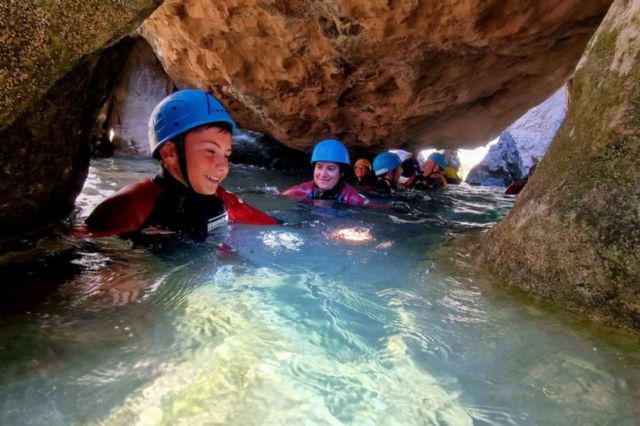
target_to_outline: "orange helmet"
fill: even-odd
[[[354,167],[361,166],[366,168],[369,170],[373,169],[372,168],[371,162],[364,158],[360,158],[355,162]]]

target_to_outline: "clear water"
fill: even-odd
[[[18,289],[4,294],[0,312],[0,424],[40,425],[97,424],[111,425],[200,424],[264,425],[281,424],[428,425],[532,425],[545,424],[634,425],[640,422],[640,341],[637,336],[607,329],[545,306],[520,293],[505,289],[471,265],[458,236],[492,226],[506,214],[514,201],[486,188],[454,187],[431,201],[416,198],[407,200],[414,209],[411,214],[294,202],[274,193],[305,178],[236,166],[224,186],[240,193],[249,202],[285,220],[286,225],[274,227],[235,226],[212,237],[206,244],[177,243],[162,252],[136,247],[123,240],[69,241],[70,249],[33,265],[5,273],[5,287]],[[154,163],[119,159],[95,161],[77,207],[79,221],[102,199],[124,185],[154,173]]]

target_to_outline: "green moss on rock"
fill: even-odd
[[[608,16],[592,41],[575,75],[570,109],[564,124],[527,187],[507,218],[487,235],[480,258],[493,271],[506,280],[535,294],[580,311],[589,316],[640,330],[640,202],[640,51],[640,44],[618,42],[624,30],[638,24],[638,16],[632,16],[632,4],[621,0],[614,3]],[[616,68],[615,59],[622,53],[635,60],[628,72]],[[628,50],[624,52],[615,51],[622,48]]]

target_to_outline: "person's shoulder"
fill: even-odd
[[[99,204],[85,221],[89,230],[94,233],[108,235],[116,235],[134,231],[140,229],[152,212],[156,202],[162,192],[162,188],[149,178],[125,187]]]
[[[282,192],[282,195],[294,197],[305,197],[309,195],[313,190],[315,185],[314,181],[310,181],[297,185],[293,186]]]
[[[228,191],[221,187],[218,187],[215,195],[224,203],[230,221],[236,223],[259,225],[274,225],[279,223],[278,220],[246,203],[240,197],[233,193]]]

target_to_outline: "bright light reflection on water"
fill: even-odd
[[[487,188],[453,188],[429,201],[417,194],[406,198],[413,209],[409,214],[295,202],[279,197],[272,188],[285,188],[303,178],[236,166],[225,186],[286,222],[278,227],[235,226],[214,236],[205,245],[179,241],[152,250],[117,239],[74,242],[73,249],[45,261],[45,268],[14,272],[12,285],[33,285],[35,290],[21,293],[0,311],[1,377],[0,404],[2,424],[72,424],[137,425],[210,424],[265,425],[276,424],[439,425],[635,424],[640,415],[640,346],[638,337],[605,329],[538,303],[517,292],[503,290],[469,263],[463,248],[451,243],[461,235],[490,226],[507,214],[513,200]],[[153,163],[127,160],[96,161],[78,205],[80,219],[101,199],[126,183],[153,173]],[[111,291],[116,283],[123,291]]]

